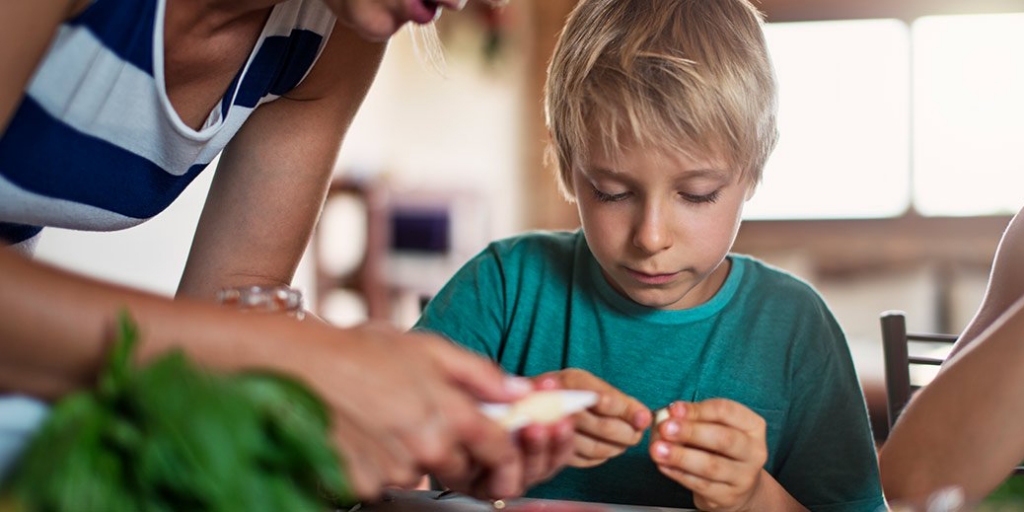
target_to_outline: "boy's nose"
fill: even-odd
[[[672,245],[672,235],[668,220],[663,209],[657,207],[647,206],[644,210],[634,231],[633,238],[633,245],[647,253],[656,253],[666,249]]]

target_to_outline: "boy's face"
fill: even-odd
[[[584,155],[582,169],[575,170],[573,176],[576,200],[587,243],[602,268],[605,277],[615,290],[639,304],[658,309],[685,309],[704,303],[715,294],[728,274],[728,266],[721,265],[730,249],[738,231],[743,205],[752,194],[754,187],[739,179],[739,173],[726,168],[714,159],[696,159],[678,154],[662,155],[643,149],[623,147],[617,159],[605,154],[601,144],[591,144],[591,155]]]

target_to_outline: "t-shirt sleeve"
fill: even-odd
[[[500,258],[493,244],[463,266],[428,304],[413,329],[439,334],[465,347],[497,361],[505,327],[505,282]]]
[[[782,435],[780,452],[785,454],[776,476],[782,486],[811,511],[854,511],[875,512],[884,506],[878,470],[877,459],[864,399],[843,332],[824,304],[818,301],[817,317],[806,326],[809,336],[814,342],[800,358],[794,369],[793,386],[787,425]]]

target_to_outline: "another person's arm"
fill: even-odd
[[[919,502],[940,488],[951,486],[962,487],[970,501],[980,500],[999,485],[1024,458],[1024,437],[1020,433],[1020,425],[1024,423],[1024,265],[1024,217],[1019,213],[1011,222],[1001,241],[995,257],[987,291],[981,307],[956,346],[956,354],[948,360],[937,377],[914,397],[893,429],[880,454],[880,464],[883,487],[889,501]]]

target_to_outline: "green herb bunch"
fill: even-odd
[[[18,506],[27,511],[247,511],[320,511],[354,501],[328,437],[329,419],[322,401],[297,381],[269,373],[212,374],[199,369],[180,351],[171,352],[141,369],[131,363],[137,331],[127,314],[122,315],[117,339],[95,390],[73,393],[57,404],[24,455],[11,481],[9,490]]]

